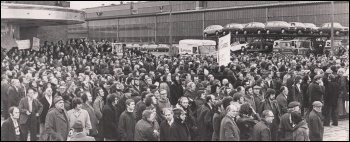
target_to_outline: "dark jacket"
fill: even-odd
[[[120,116],[119,120],[118,131],[122,141],[132,141],[134,140],[134,136],[136,121],[136,119],[133,112],[128,112],[126,109]]]
[[[27,121],[29,116],[26,113],[28,109],[29,112],[29,109],[28,96],[22,99],[21,100],[19,104],[19,107],[18,107],[20,111],[20,124],[25,124]],[[42,105],[37,99],[33,99],[32,104],[32,110],[31,115],[35,116],[36,113],[41,114],[43,110],[43,106]],[[38,117],[33,117],[35,118],[31,120],[36,120],[35,122],[37,122],[37,118]]]
[[[323,98],[325,91],[325,87],[323,86],[318,85],[316,82],[312,82],[309,86],[310,102],[311,105],[314,101],[318,101],[323,102]]]
[[[238,127],[240,131],[240,140],[243,141],[252,141],[252,137],[253,127],[259,122],[260,118],[256,113],[254,116],[254,118],[244,118],[240,117],[236,118],[236,122]]]
[[[7,91],[8,97],[8,102],[10,105],[11,106],[17,106],[19,105],[20,97],[20,92],[19,88],[15,89],[16,88],[11,85],[8,89],[8,93]]]
[[[306,122],[305,121],[301,121],[300,123],[296,125],[293,129],[293,141],[309,141],[309,129]]]
[[[90,106],[85,103],[82,104],[82,109],[85,109],[88,113],[89,115],[92,128],[90,129],[89,134],[91,136],[95,136],[97,135],[98,125],[98,121],[94,110],[92,106]]]
[[[182,123],[182,120],[179,118],[174,118],[174,122],[173,123],[170,127],[169,132],[169,140],[172,141],[189,141],[189,132],[187,127],[185,123]]]
[[[338,103],[338,99],[340,92],[340,87],[339,83],[335,82],[328,82],[326,86],[325,87],[325,105],[330,106],[336,106]]]
[[[148,120],[141,119],[141,120],[137,122],[135,126],[134,141],[157,141],[157,137],[154,134],[154,130],[153,125],[152,123],[147,121]]]
[[[163,120],[160,124],[160,141],[170,141],[170,126],[167,120]]]
[[[303,98],[302,99],[303,95],[302,93],[303,93],[301,89],[301,84],[299,89],[296,85],[295,83],[292,87],[292,91],[291,89],[292,93],[291,91],[290,96],[288,96],[288,101],[287,99],[288,104],[293,101],[302,102]]]
[[[50,105],[46,98],[45,99],[45,94],[43,97],[39,99],[40,102],[43,106],[43,110],[41,114],[40,115],[40,123],[45,123],[45,119],[47,115],[49,109],[54,107],[53,96],[52,97],[52,102],[50,107]]]
[[[264,118],[262,119],[261,120],[261,121],[256,124],[253,128],[253,141],[271,141],[271,134],[270,130],[269,125]]]
[[[317,112],[314,110],[313,109],[310,113],[308,120],[307,119],[309,130],[309,135],[310,141],[322,141],[323,139],[324,128],[323,125],[323,118],[321,113]]]
[[[212,137],[213,130],[213,126],[212,121],[214,114],[213,110],[211,109],[207,103],[203,104],[205,105],[202,105],[198,112],[197,123],[198,128],[200,137],[200,140],[211,141]]]
[[[278,105],[280,113],[281,111],[281,115],[282,115],[288,112],[288,102],[286,97],[284,96],[286,95],[280,94],[276,97],[276,98]]]
[[[103,134],[104,138],[109,139],[117,139],[118,137],[117,129],[118,127],[118,122],[116,116],[116,111],[117,111],[115,107],[111,104],[108,104],[104,106],[102,113],[103,127]]]
[[[226,113],[222,112],[219,114],[217,111],[215,114],[214,112],[213,121],[213,132],[212,141],[219,141],[220,139],[220,130],[221,122],[223,118],[226,115],[224,114]]]
[[[240,131],[235,122],[234,119],[226,115],[222,120],[221,122],[220,133],[220,141],[240,141]]]
[[[135,116],[136,120],[137,121],[141,120],[142,116],[142,112],[146,109],[146,107],[145,103],[141,100],[140,101],[136,103],[134,111]]]
[[[1,127],[1,141],[16,141],[16,134],[14,124],[10,116],[9,118],[4,121]],[[19,122],[18,125],[20,125]]]
[[[70,128],[69,121],[70,121],[66,111],[64,109],[63,111],[63,115],[57,108],[53,108],[51,109],[50,109],[47,115],[45,122],[45,129],[47,133],[47,135],[51,137],[52,140],[62,141],[66,141],[68,137],[68,135]]]
[[[170,101],[171,105],[176,105],[178,101],[179,98],[184,95],[184,92],[182,87],[181,84],[180,84],[173,82],[170,87]]]
[[[73,136],[73,138],[69,141],[95,141],[95,138],[90,136],[88,136],[84,133],[80,133],[78,134]]]
[[[281,120],[279,126],[278,136],[280,141],[292,141],[293,139],[293,127],[291,122],[290,121],[290,112],[289,112],[285,114],[281,117]]]

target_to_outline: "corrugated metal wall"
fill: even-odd
[[[201,39],[203,32],[203,21],[205,27],[212,25],[221,25],[223,26],[229,23],[233,23],[266,22],[266,20],[271,21],[283,21],[290,22],[297,21],[306,23],[314,23],[318,26],[331,20],[330,13],[330,3],[323,3],[319,4],[293,5],[288,5],[276,7],[260,8],[239,9],[216,11],[212,11],[189,13],[173,13],[172,18],[173,23],[172,29],[173,41],[177,42],[182,39],[194,38]],[[89,38],[93,38],[100,39],[105,38],[109,39],[118,38],[122,42],[132,42],[130,41],[140,42],[155,41],[155,37],[157,43],[169,43],[169,15],[157,15],[155,16],[129,18],[119,18],[119,26],[118,23],[118,19],[104,21],[100,20],[96,21],[89,21]],[[349,26],[349,2],[335,2],[335,21],[338,22],[344,26]],[[156,5],[144,5],[149,7],[139,8],[139,12],[146,13],[156,11]],[[222,4],[229,5],[229,3],[233,5],[238,5],[253,4],[253,2],[240,3],[234,2],[223,2],[218,1],[217,3]],[[182,5],[187,4],[189,5],[195,2],[183,2],[173,2],[172,5]],[[168,6],[165,6],[163,10],[167,11]],[[208,5],[213,2],[208,1]],[[71,27],[73,29],[79,27]],[[155,1],[154,4],[158,4]]]

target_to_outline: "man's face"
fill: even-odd
[[[148,121],[153,122],[154,121],[156,116],[156,112],[152,112],[154,113],[151,113],[150,118],[149,116]]]
[[[154,97],[155,96],[158,101],[160,97],[160,95],[159,91],[155,91],[154,93]]]
[[[164,114],[167,121],[172,121],[173,117],[173,113],[172,115],[171,111],[165,111],[165,114]]]
[[[274,114],[270,111],[266,117],[267,118],[265,118],[268,123],[271,124],[272,123],[274,118]]]
[[[253,90],[254,89],[250,88],[246,91],[250,94],[253,94]]]
[[[55,104],[56,108],[61,109],[61,110],[64,109],[64,102],[65,101],[61,100]],[[80,103],[80,105],[81,105],[81,104]]]
[[[271,94],[269,98],[271,99],[269,100],[274,100],[275,98],[275,94]]]
[[[13,85],[17,87],[20,86],[20,82],[17,80],[15,80],[13,84]]]
[[[188,99],[183,99],[181,105],[185,108],[187,108],[189,106],[189,102]]]
[[[134,110],[135,106],[135,102],[129,102],[131,103],[127,106],[130,110]]]
[[[30,89],[30,91],[29,89],[27,94],[29,98],[33,98],[34,94],[34,91]]]
[[[147,81],[148,84],[152,84],[152,79],[150,78],[148,78]]]
[[[11,117],[14,119],[19,119],[20,112],[18,108],[14,108],[13,112],[11,113]]]
[[[197,83],[199,82],[199,78],[198,77],[194,77],[194,82]]]
[[[180,116],[180,119],[184,121],[186,118],[186,113],[182,113]]]
[[[166,90],[162,90],[160,93],[160,98],[162,99],[166,99],[167,97],[167,91]]]
[[[101,89],[99,90],[99,94],[102,98],[104,96],[104,92],[103,89]]]
[[[236,117],[238,113],[238,111],[236,107],[232,107],[231,105],[231,109],[227,112],[228,115],[232,117]]]
[[[196,88],[195,84],[191,84],[191,89],[193,92]]]
[[[155,104],[157,104],[157,99],[154,95],[151,99],[152,99],[152,103]]]

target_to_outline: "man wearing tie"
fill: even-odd
[[[1,141],[20,141],[20,130],[18,122],[19,117],[20,113],[18,108],[16,107],[10,107],[8,111],[10,115],[10,117],[4,121],[4,122],[1,127]]]
[[[41,114],[43,110],[43,106],[38,100],[33,97],[34,96],[34,92],[30,87],[27,92],[27,96],[24,98],[22,98],[19,104],[20,113],[20,126],[22,135],[21,136],[21,140],[23,141],[27,141],[28,131],[29,129],[30,133],[30,141],[36,141],[37,126],[38,120],[39,115]]]

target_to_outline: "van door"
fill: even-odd
[[[198,54],[197,51],[198,47],[192,47],[193,54]]]

